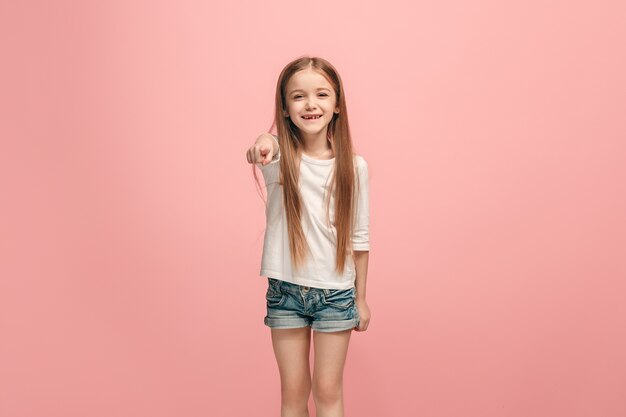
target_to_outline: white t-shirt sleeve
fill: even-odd
[[[368,165],[365,159],[360,156],[356,158],[357,164],[357,171],[358,177],[356,182],[358,182],[358,191],[356,204],[355,221],[355,226],[353,231],[352,240],[353,250],[358,251],[369,251],[370,247],[369,242],[369,182]]]

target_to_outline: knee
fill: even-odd
[[[327,404],[333,404],[341,400],[342,396],[342,386],[341,381],[331,380],[325,380],[321,379],[313,382],[313,387],[312,387],[314,399],[316,403]]]
[[[283,404],[293,406],[297,406],[308,403],[308,399],[310,395],[311,391],[311,385],[310,381],[303,381],[301,382],[293,383],[289,383],[282,386],[281,390],[282,400]]]

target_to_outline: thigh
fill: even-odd
[[[307,327],[288,329],[271,329],[272,342],[275,356],[277,361],[283,389],[287,387],[291,389],[309,389],[311,378],[309,360],[311,333],[311,329],[308,325]]]
[[[313,332],[314,354],[314,367],[313,376],[314,386],[331,386],[340,386],[342,383],[344,366],[346,361],[347,354],[350,338],[352,333],[352,329],[334,332]]]

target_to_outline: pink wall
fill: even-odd
[[[626,8],[621,1],[576,2],[556,1],[331,2],[299,3],[288,0],[267,2],[4,2],[0,7],[0,211],[0,415],[6,417],[279,416],[279,381],[268,328],[264,326],[266,280],[258,276],[264,227],[263,203],[257,193],[244,151],[272,121],[275,83],[282,66],[302,54],[322,55],[338,68],[344,81],[354,143],[370,164],[371,246],[367,296],[373,315],[368,332],[353,334],[345,377],[346,416],[358,417],[619,417],[626,415],[626,214],[626,25]]]

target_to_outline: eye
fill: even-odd
[[[325,93],[321,93],[320,96],[327,96],[327,94]]]

